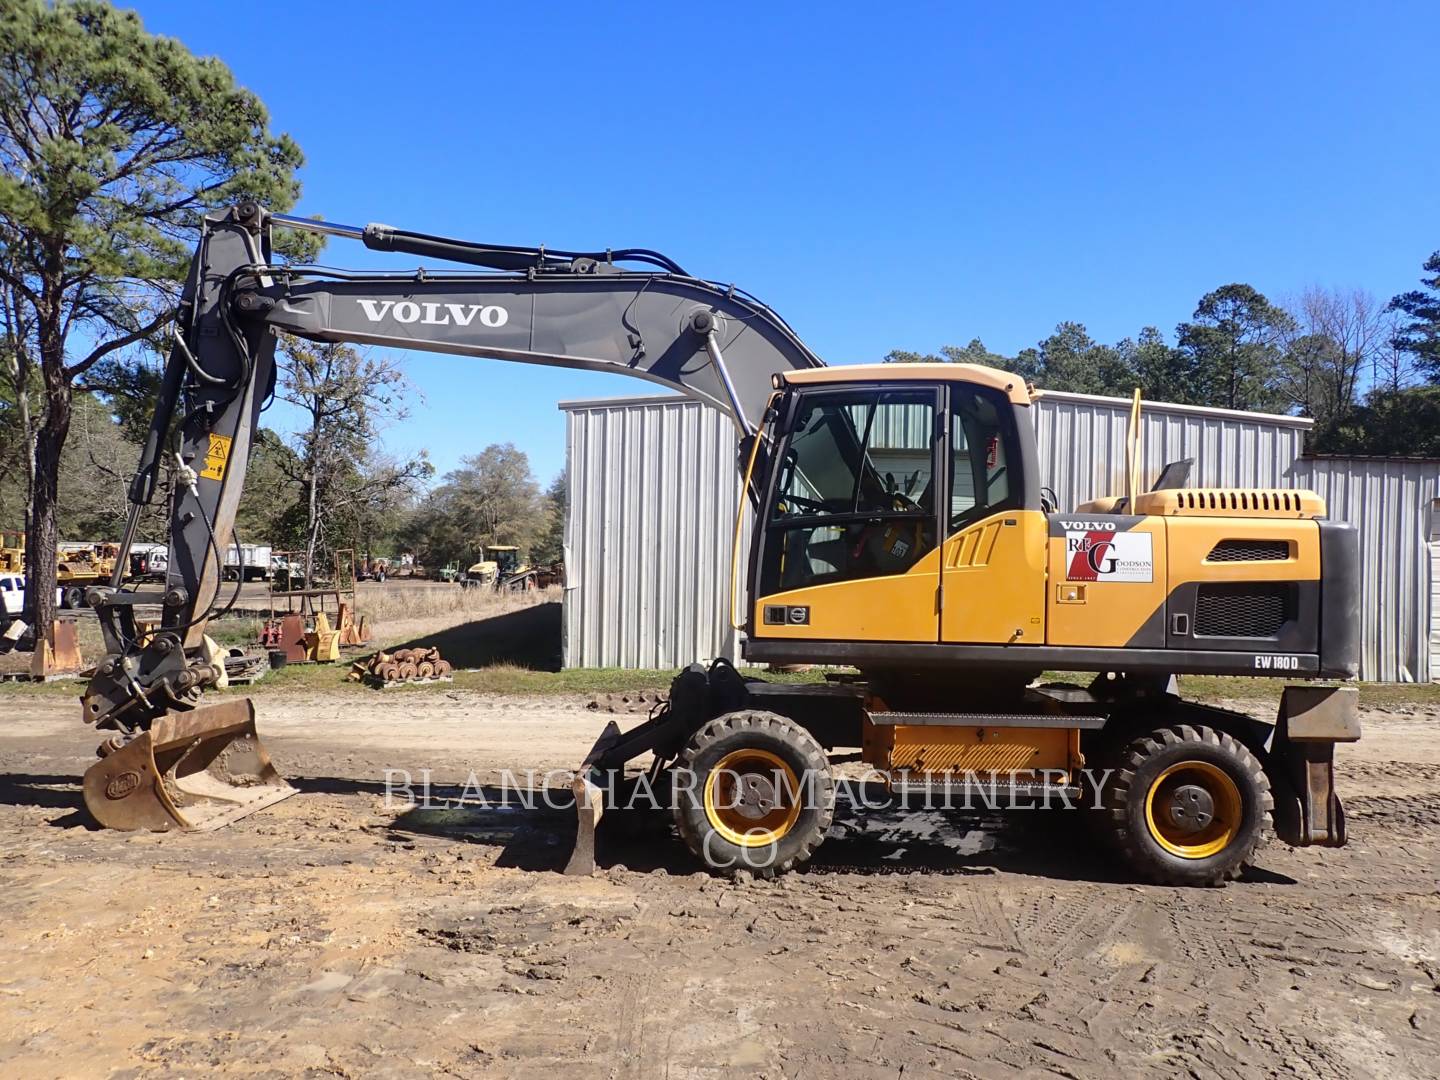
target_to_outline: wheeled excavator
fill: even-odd
[[[183,294],[154,418],[131,489],[126,551],[164,459],[176,470],[162,625],[140,635],[133,612],[141,597],[113,583],[88,590],[109,650],[81,698],[85,720],[110,733],[84,780],[85,801],[99,823],[122,828],[215,828],[293,794],[260,744],[248,699],[201,705],[221,670],[205,639],[206,623],[231,603],[221,578],[260,412],[274,391],[276,335],[623,373],[666,385],[722,411],[733,421],[751,544],[734,550],[736,620],[751,664],[829,665],[823,684],[767,683],[721,660],[679,672],[664,706],[629,731],[607,726],[574,781],[580,821],[571,870],[593,866],[595,829],[617,784],[643,779],[667,788],[678,835],[706,867],[773,875],[803,863],[824,839],[835,811],[837,758],[861,761],[894,801],[939,806],[1000,790],[1004,806],[1043,796],[1085,806],[1137,874],[1163,883],[1217,883],[1241,871],[1268,822],[1289,845],[1343,845],[1346,825],[1333,780],[1334,744],[1359,738],[1355,689],[1318,683],[1357,675],[1359,550],[1353,527],[1327,519],[1323,502],[1310,491],[1167,487],[1064,509],[1042,484],[1030,413],[1037,392],[1010,372],[967,364],[825,366],[777,313],[740,288],[694,277],[652,249],[572,251],[475,243],[372,224],[361,228],[282,215],[248,202],[207,216]],[[274,228],[306,230],[465,269],[364,272],[276,264],[270,248]],[[1181,699],[1174,676],[1195,673],[1290,678],[1274,723]],[[1086,674],[1074,683],[1040,681],[1055,671]]]

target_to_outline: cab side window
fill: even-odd
[[[949,526],[952,533],[996,511],[1021,505],[1019,462],[1016,448],[1018,437],[1013,410],[1004,396],[988,388],[956,383],[951,388],[951,462]]]
[[[788,437],[781,452],[774,502],[767,517],[761,581],[762,594],[831,582],[902,573],[936,545],[935,469],[936,391],[926,386],[893,390],[809,391],[795,405]]]

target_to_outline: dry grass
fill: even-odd
[[[401,581],[363,587],[357,595],[357,607],[360,613],[377,622],[406,622],[416,620],[471,620],[487,618],[547,602],[559,602],[563,590],[555,588],[525,592],[495,591],[488,588],[464,588],[455,584],[431,583],[409,583]]]
[[[456,585],[414,585],[387,582],[361,590],[356,597],[356,608],[369,624],[373,648],[389,648],[471,624],[477,624],[544,603],[560,603],[561,589],[537,589],[532,592],[493,592],[489,589],[463,589]]]
[[[414,638],[546,603],[559,603],[563,590],[556,588],[526,592],[502,592],[435,582],[403,582],[361,583],[356,600],[358,612],[369,620],[374,636],[374,647],[386,647]],[[210,637],[224,647],[257,646],[263,619],[249,612],[212,620],[206,629]],[[95,662],[105,651],[98,621],[86,612],[75,618],[81,653],[87,663]],[[26,653],[23,662],[11,666],[28,667],[29,657]]]

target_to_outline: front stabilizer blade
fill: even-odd
[[[576,772],[572,784],[577,817],[575,842],[563,873],[574,876],[588,876],[594,873],[596,866],[596,832],[605,811],[605,791],[593,782],[592,772],[598,760],[620,740],[621,732],[615,721],[610,721]]]
[[[155,720],[150,728],[90,767],[83,778],[84,803],[101,827],[123,830],[215,830],[297,793],[275,769],[256,732],[254,706],[248,698],[189,711],[169,713]]]

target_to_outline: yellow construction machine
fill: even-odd
[[[128,564],[128,553],[125,564],[120,563],[118,544],[62,544],[57,557],[57,583],[61,591],[61,607],[74,609],[84,606],[85,589],[89,586],[106,583],[113,577],[125,578],[124,566]]]
[[[458,580],[463,587],[476,587],[487,586],[497,591],[504,590],[523,591],[537,587],[538,569],[522,559],[519,547],[511,545],[486,545],[483,550],[484,559],[471,565]]]
[[[1168,883],[1215,883],[1240,872],[1268,823],[1291,845],[1344,843],[1344,815],[1332,781],[1333,744],[1359,737],[1354,690],[1315,684],[1356,674],[1360,571],[1356,534],[1308,491],[1181,488],[1169,469],[1157,490],[1141,491],[1133,468],[1124,494],[1085,506],[1061,507],[1043,484],[1031,418],[1036,393],[1012,373],[963,363],[826,367],[775,312],[738,288],[693,277],[664,255],[640,248],[585,252],[479,244],[376,226],[354,227],[277,215],[247,203],[206,218],[150,440],[132,491],[135,515],[150,495],[163,438],[182,399],[164,629],[139,646],[130,628],[134,596],[117,589],[91,589],[111,651],[84,695],[85,718],[115,731],[114,752],[86,785],[87,803],[102,823],[194,824],[199,801],[212,798],[225,821],[289,793],[259,746],[250,712],[197,707],[215,672],[202,647],[205,621],[222,603],[219,578],[259,413],[272,381],[276,334],[623,373],[662,383],[725,412],[734,425],[752,542],[734,550],[735,612],[743,656],[754,663],[832,665],[833,678],[807,687],[763,682],[722,661],[681,671],[663,708],[628,732],[608,726],[576,776],[580,829],[572,869],[591,865],[595,827],[629,762],[648,761],[645,779],[664,791],[680,837],[706,867],[772,875],[802,863],[825,839],[836,800],[832,754],[857,754],[894,801],[925,806],[998,796],[1000,805],[1085,804],[1138,875]],[[469,264],[456,272],[363,273],[271,264],[270,229],[279,226],[357,239],[368,247]],[[1179,698],[1173,676],[1191,672],[1293,679],[1274,723]],[[1090,673],[1081,684],[1044,685],[1042,672]]]
[[[15,574],[23,574],[25,570],[24,556],[26,534],[22,531],[0,531],[0,573]]]
[[[86,586],[108,582],[115,573],[118,555],[118,545],[112,544],[65,543],[60,545],[57,555],[56,580],[59,593],[59,603],[62,608],[78,608],[83,606]],[[25,570],[26,533],[22,531],[0,531],[0,573],[24,574]]]

